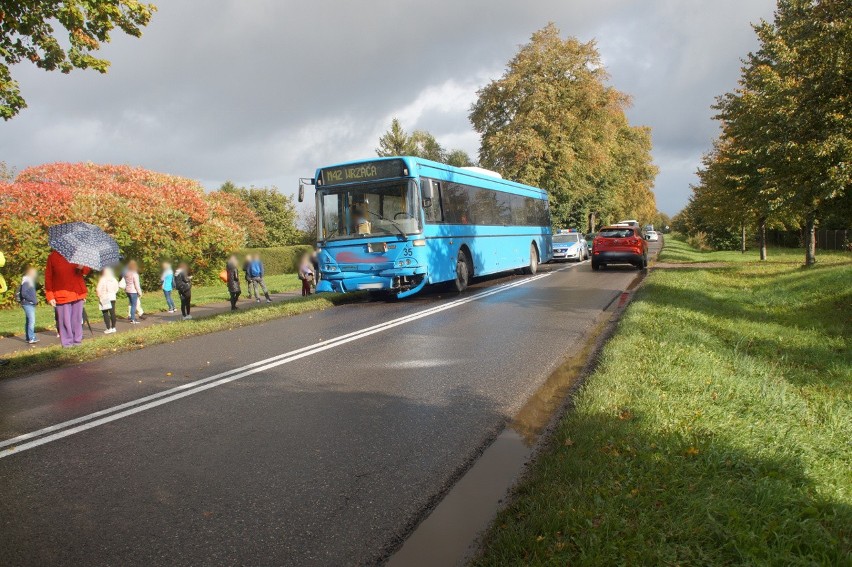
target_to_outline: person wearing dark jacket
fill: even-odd
[[[22,279],[22,282],[18,290],[18,300],[25,313],[25,339],[28,344],[34,344],[38,342],[35,336],[35,322],[36,306],[38,302],[36,291],[37,272],[35,268],[29,267]]]
[[[237,258],[235,256],[231,256],[226,266],[227,276],[227,287],[230,294],[230,298],[231,310],[234,311],[238,309],[237,302],[241,294],[240,275],[240,271]]]
[[[177,291],[179,296],[181,312],[183,320],[189,320],[193,318],[190,313],[191,309],[191,295],[192,277],[189,273],[188,267],[186,263],[180,263],[174,274],[174,287]]]

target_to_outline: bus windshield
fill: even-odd
[[[371,183],[319,191],[318,239],[323,241],[347,238],[393,235],[404,237],[421,231],[419,205],[416,183],[410,179],[388,182]]]

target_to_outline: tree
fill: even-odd
[[[377,155],[381,157],[386,157],[412,155],[414,152],[414,145],[410,137],[403,129],[400,122],[397,118],[393,118],[391,124],[390,129],[383,135],[379,138],[379,146],[376,150]]]
[[[744,191],[749,209],[756,212],[762,229],[768,219],[786,214],[796,216],[805,228],[805,265],[815,263],[815,226],[820,219],[831,215],[834,208],[842,205],[852,183],[852,98],[849,87],[852,82],[852,4],[847,0],[779,0],[773,22],[764,21],[755,26],[760,48],[745,59],[738,90],[720,97],[716,107],[723,125],[724,144],[733,146],[738,170],[728,175]]]
[[[458,167],[469,167],[475,165],[473,161],[465,151],[460,149],[453,149],[446,153],[444,160],[446,164]]]
[[[200,281],[212,279],[224,264],[227,254],[245,245],[247,235],[244,221],[231,218],[230,210],[205,192],[199,183],[193,180],[132,167],[81,163],[57,163],[23,169],[12,182],[0,182],[0,250],[4,251],[12,273],[21,273],[27,264],[43,266],[49,252],[47,227],[64,222],[85,221],[98,225],[116,239],[124,257],[140,261],[144,286],[153,288],[157,285],[161,260],[187,260]]]
[[[299,213],[298,218],[299,219],[298,228],[302,235],[300,239],[302,244],[314,244],[317,239],[317,215],[316,210],[314,207],[305,209]]]
[[[509,63],[503,76],[481,89],[469,115],[475,130],[481,134],[480,165],[500,172],[504,177],[546,189],[550,196],[552,217],[555,224],[563,226],[584,226],[591,212],[606,217],[628,212],[637,216],[653,214],[656,210],[651,189],[656,171],[650,160],[650,136],[647,130],[631,128],[624,113],[629,101],[628,97],[606,84],[608,77],[594,42],[583,43],[574,38],[561,39],[559,30],[551,23],[534,34]],[[632,202],[633,197],[639,197],[644,203]]]
[[[411,155],[439,162],[444,162],[446,156],[444,148],[438,142],[434,136],[427,131],[417,130],[410,136],[410,141],[413,146]]]
[[[296,210],[292,198],[279,192],[276,187],[264,188],[248,187],[239,187],[227,180],[220,188],[221,192],[232,194],[241,199],[260,220],[264,228],[263,233],[251,233],[247,246],[255,247],[285,246],[294,244],[300,239],[296,225]]]
[[[416,130],[410,135],[406,133],[398,119],[394,118],[388,131],[379,138],[379,146],[376,150],[378,156],[382,157],[403,156],[415,156],[459,167],[470,166],[474,164],[467,153],[460,149],[446,150],[431,133],[424,130]]]
[[[66,74],[75,69],[92,69],[105,74],[111,62],[91,54],[110,41],[110,34],[116,27],[131,36],[139,37],[156,9],[154,5],[132,0],[16,0],[4,2],[0,6],[0,114],[7,121],[27,106],[16,81],[12,79],[10,67],[26,59],[47,71],[58,70]],[[61,38],[54,28],[55,23],[67,30],[67,38]]]

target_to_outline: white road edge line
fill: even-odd
[[[0,451],[0,459],[111,422],[259,372],[267,370],[398,326],[530,283],[580,264],[576,264],[506,284],[460,299],[343,335],[306,347],[301,348],[170,389],[25,434],[0,442],[0,447],[9,447]],[[23,442],[38,437],[34,441]]]

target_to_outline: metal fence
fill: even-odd
[[[849,250],[852,245],[852,229],[843,229],[837,230],[821,229],[816,231],[816,245],[817,249],[830,250]],[[804,247],[804,234],[800,231],[791,231],[767,230],[767,243],[773,245],[788,247]]]

